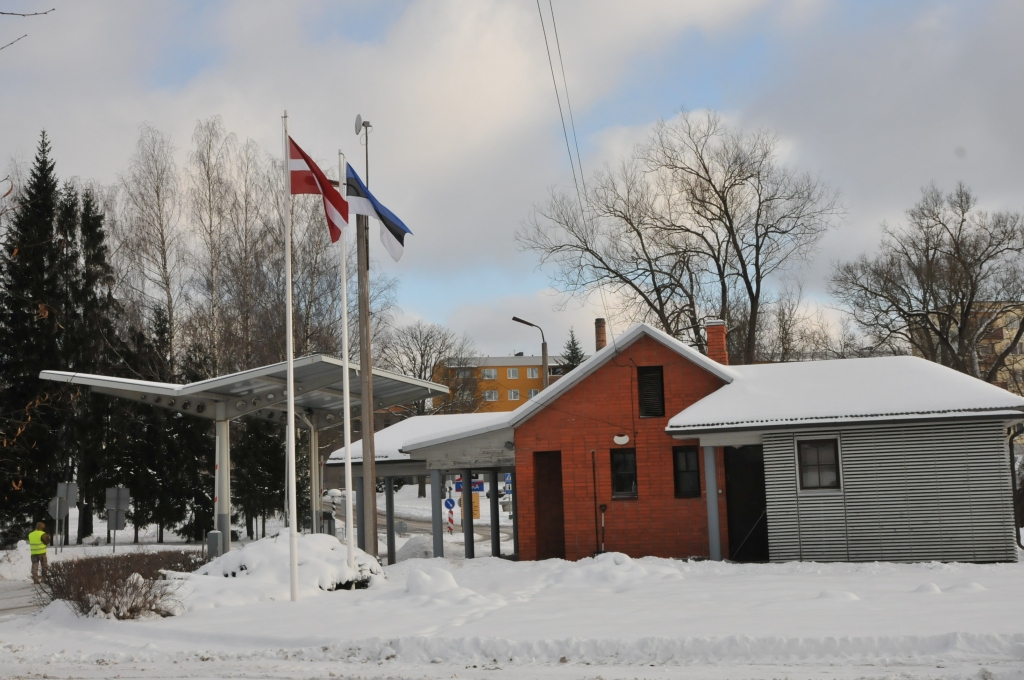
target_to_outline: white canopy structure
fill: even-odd
[[[222,551],[230,550],[230,420],[244,416],[281,421],[287,419],[286,362],[274,364],[184,385],[63,371],[42,371],[39,378],[55,382],[88,387],[91,391],[215,421],[217,473],[215,485],[216,527],[222,534]],[[300,425],[310,430],[310,466],[312,489],[319,489],[319,467],[316,457],[319,430],[342,424],[344,361],[321,353],[294,359],[296,408],[300,415]],[[381,370],[373,370],[374,408],[382,408],[448,394],[448,388],[442,385]],[[359,370],[350,365],[351,407],[361,406]],[[319,494],[313,493],[311,500],[311,511],[315,516],[318,511]]]

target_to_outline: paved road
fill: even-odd
[[[37,611],[40,607],[34,602],[35,588],[31,582],[19,581],[10,581],[0,580],[0,616],[31,613]]]

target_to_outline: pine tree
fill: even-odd
[[[2,472],[3,494],[0,498],[0,530],[6,539],[19,538],[30,523],[44,519],[48,500],[67,473],[58,391],[38,378],[40,370],[59,368],[60,338],[64,330],[60,317],[59,258],[54,244],[60,194],[49,142],[44,131],[41,137],[29,179],[18,201],[10,227],[4,236],[0,258],[0,409],[3,437]]]
[[[562,363],[566,371],[572,370],[582,363],[587,358],[572,328],[570,328],[570,335],[564,346],[563,351]]]

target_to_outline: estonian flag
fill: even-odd
[[[405,236],[413,232],[393,213],[380,203],[369,191],[350,164],[346,164],[347,168],[346,172],[347,198],[350,215],[364,215],[376,218],[381,222],[380,235],[381,241],[392,258],[397,262],[403,253]]]

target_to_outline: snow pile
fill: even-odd
[[[431,536],[419,535],[415,535],[408,540],[402,547],[397,550],[395,558],[396,562],[400,562],[411,559],[429,559],[433,557],[433,540]]]
[[[0,580],[30,580],[30,550],[27,542],[22,540],[18,542],[17,546],[14,550],[4,551],[0,551]]]
[[[190,575],[172,574],[184,581],[180,594],[188,610],[193,610],[249,604],[253,602],[290,599],[289,539],[286,533],[252,542],[240,549],[230,551]],[[367,587],[385,579],[380,564],[371,556],[355,547],[355,571],[347,565],[348,547],[333,536],[323,534],[299,535],[298,546],[299,597],[307,597],[342,588],[346,589]]]

